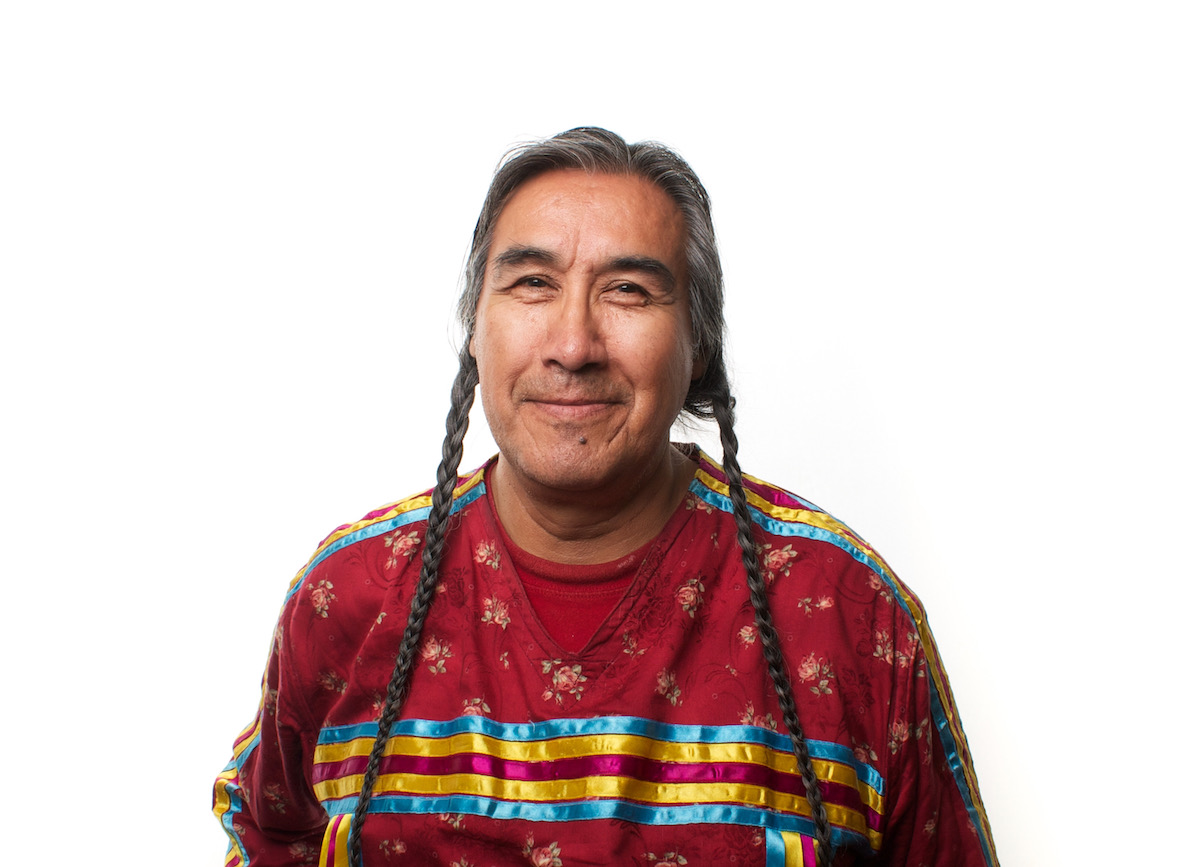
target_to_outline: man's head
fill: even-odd
[[[530,178],[512,194],[494,224],[469,350],[477,363],[481,398],[507,476],[558,491],[645,492],[645,485],[678,462],[669,444],[670,429],[703,365],[695,354],[689,311],[686,223],[670,196],[642,176],[555,169]]]
[[[692,169],[675,152],[654,142],[628,144],[618,135],[599,128],[578,128],[510,152],[496,172],[476,225],[457,312],[469,338],[474,334],[478,305],[487,274],[487,265],[497,223],[507,204],[523,185],[541,175],[558,170],[573,170],[598,175],[631,176],[645,179],[667,195],[681,214],[685,229],[685,255],[688,278],[687,290],[694,358],[699,375],[692,383],[682,408],[699,419],[713,416],[714,401],[727,388],[724,361],[723,281],[707,193]]]

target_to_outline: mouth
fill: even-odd
[[[590,398],[537,397],[539,398],[526,398],[523,402],[538,411],[558,420],[566,422],[585,422],[603,416],[617,406],[618,402],[606,399]]]

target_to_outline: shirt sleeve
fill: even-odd
[[[914,621],[906,625],[911,655],[897,656],[901,676],[888,730],[888,813],[883,862],[894,867],[998,867],[990,829],[980,796],[967,743],[943,667],[919,602],[910,594],[906,601]]]
[[[296,699],[289,687],[289,666],[295,666],[295,651],[289,651],[288,620],[293,607],[289,602],[281,614],[263,680],[262,699],[254,720],[235,741],[232,760],[215,781],[213,810],[230,840],[225,867],[272,867],[276,865],[316,864],[327,818],[310,784],[314,729],[303,722],[304,712],[289,709]]]

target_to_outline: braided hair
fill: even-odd
[[[681,411],[699,419],[716,419],[723,451],[723,464],[756,623],[766,663],[783,715],[815,825],[820,865],[832,865],[832,834],[768,602],[737,452],[738,443],[734,430],[734,403],[724,359],[723,281],[707,193],[691,167],[671,149],[654,142],[626,143],[620,136],[603,129],[586,127],[570,130],[546,140],[514,149],[503,159],[494,176],[475,228],[458,305],[458,315],[466,335],[459,353],[459,369],[453,384],[451,405],[427,526],[420,574],[380,716],[378,731],[369,757],[353,818],[349,841],[351,866],[362,867],[361,832],[391,730],[407,697],[424,623],[436,592],[439,570],[478,372],[468,348],[474,330],[491,241],[500,213],[519,187],[536,176],[554,170],[573,169],[596,173],[642,176],[662,189],[680,210],[687,228],[686,251],[694,355],[704,367],[701,375],[691,383]]]

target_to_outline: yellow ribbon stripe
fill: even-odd
[[[785,831],[780,834],[784,844],[784,867],[806,867],[804,859],[803,838],[799,833]]]
[[[327,825],[320,852],[319,867],[349,867],[348,839],[352,823],[350,814],[339,814],[332,817]]]
[[[843,524],[824,512],[776,505],[769,502],[750,489],[746,488],[747,501],[750,506],[771,518],[785,523],[802,524],[825,530],[848,540],[857,548],[870,557],[886,570],[888,567],[877,556],[873,549]],[[707,473],[702,469],[698,469],[695,477],[711,490],[725,497],[729,496],[728,485]]]
[[[291,583],[293,587],[301,580],[313,564],[328,547],[339,540],[364,528],[412,511],[430,507],[432,499],[430,494],[423,494],[399,501],[389,506],[386,512],[359,521],[335,531],[324,540],[310,559],[297,574]],[[486,465],[480,468],[454,490],[454,499],[458,498],[483,481]]]
[[[612,734],[560,738],[529,742],[504,740],[479,733],[467,732],[436,739],[413,736],[396,736],[390,739],[383,755],[440,758],[463,754],[484,755],[505,761],[542,762],[568,758],[623,755],[659,762],[678,764],[740,763],[765,767],[776,773],[799,777],[794,756],[754,743],[719,743],[665,742],[637,735]],[[848,765],[834,761],[813,759],[814,770],[820,780],[856,789],[863,803],[878,814],[883,812],[883,798]],[[314,764],[337,763],[349,758],[369,755],[373,738],[363,737],[341,744],[318,745],[314,755]],[[323,787],[336,781],[317,784],[318,798],[335,797],[322,794]]]
[[[624,777],[595,776],[583,778],[532,782],[508,780],[468,773],[437,776],[404,774],[379,776],[376,786],[376,794],[395,793],[427,797],[461,795],[499,800],[538,803],[566,802],[592,799],[633,801],[662,807],[704,804],[733,804],[810,817],[810,807],[804,798],[760,787],[739,784],[695,783],[677,784],[648,782]],[[356,775],[321,783],[313,788],[320,800],[346,798],[357,794],[362,788],[362,775]],[[870,832],[862,813],[842,806],[826,804],[826,811],[831,822],[874,839],[878,835]]]

